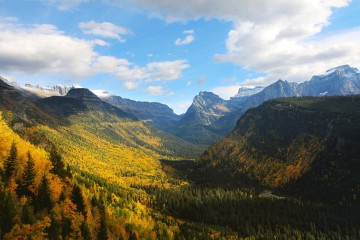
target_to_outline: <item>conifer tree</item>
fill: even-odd
[[[97,237],[98,240],[107,240],[109,239],[108,235],[107,230],[105,219],[105,214],[102,214],[100,222],[100,225]]]
[[[85,240],[92,240],[92,239],[89,227],[87,223],[86,222],[86,221],[82,223],[81,229],[82,239]]]
[[[56,148],[55,145],[53,145],[50,151],[50,161],[52,162],[53,168],[51,171],[53,173],[63,178],[66,176],[65,165],[63,161],[62,156],[58,153]]]
[[[22,219],[22,223],[25,224],[33,224],[36,220],[34,214],[34,210],[32,206],[28,204],[25,204],[22,210],[22,216],[21,214]]]
[[[6,180],[9,180],[10,178],[13,174],[15,170],[15,163],[17,156],[17,149],[15,143],[13,142],[10,149],[10,153],[8,157],[5,161],[4,163],[5,173]]]
[[[71,198],[72,202],[76,204],[77,210],[78,211],[82,213],[83,213],[84,217],[86,217],[85,210],[85,204],[84,200],[80,187],[76,184],[75,184],[72,191]]]
[[[28,160],[23,173],[21,181],[19,185],[20,185],[19,191],[19,195],[24,195],[29,197],[33,197],[33,192],[34,182],[36,175],[36,173],[34,161],[29,151],[27,154],[28,158]]]
[[[36,199],[34,200],[36,200],[34,204],[36,212],[37,211],[39,211],[43,209],[47,209],[49,210],[52,208],[53,204],[53,202],[51,198],[51,192],[48,181],[45,175],[42,178],[41,182],[38,189],[38,193]]]

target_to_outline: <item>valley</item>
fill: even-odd
[[[20,87],[0,78],[0,197],[0,239],[233,239],[360,239],[360,178],[360,153],[358,147],[360,143],[360,72],[355,68],[345,65],[330,70],[324,75],[313,77],[310,81],[299,84],[280,80],[266,87],[240,88],[238,94],[227,101],[210,92],[200,92],[184,115],[178,116],[168,106],[159,103],[135,101],[106,93],[77,87]]]

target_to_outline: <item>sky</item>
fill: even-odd
[[[309,81],[311,76],[324,73],[327,69],[345,64],[360,68],[360,0],[223,0],[196,0],[188,1],[152,0],[0,0],[0,75],[10,80],[23,84],[27,83],[44,86],[77,84],[92,90],[106,90],[116,95],[140,101],[153,101],[167,104],[177,113],[184,113],[190,105],[194,96],[201,91],[211,91],[226,99],[236,94],[239,86],[266,86],[280,79],[297,82]]]

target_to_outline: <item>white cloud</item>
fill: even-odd
[[[234,85],[230,86],[224,86],[216,87],[212,89],[211,88],[211,93],[212,92],[218,95],[222,98],[227,100],[231,98],[229,97],[232,97],[237,94],[239,89],[240,85]]]
[[[66,72],[70,75],[78,77],[88,75],[92,61],[99,55],[93,49],[95,42],[92,42],[67,36],[53,25],[42,25],[24,26],[14,23],[6,23],[0,22],[0,69],[6,72],[17,71],[29,73],[53,73]]]
[[[184,4],[180,1],[156,0],[132,0],[134,4],[143,8],[153,16],[164,19],[168,22],[195,20],[200,19],[218,19],[233,22],[233,27],[227,37],[226,44],[227,52],[216,56],[216,60],[231,62],[246,69],[267,74],[267,78],[262,81],[269,83],[279,78],[283,78],[293,81],[301,81],[308,80],[311,75],[322,72],[331,67],[347,63],[356,67],[360,67],[360,43],[359,39],[360,29],[356,28],[341,33],[337,32],[322,35],[322,30],[331,23],[331,17],[334,10],[349,5],[350,0],[252,0],[228,0],[225,5],[223,1],[213,0],[193,0]]]
[[[189,35],[193,35],[195,32],[195,31],[191,29],[192,30],[187,30],[183,31],[183,34]]]
[[[189,80],[186,84],[186,86],[191,86],[192,84],[191,80],[190,82]]]
[[[139,83],[136,82],[126,81],[123,85],[125,89],[130,90],[132,90],[138,88],[139,84]]]
[[[147,81],[157,81],[174,80],[180,78],[183,70],[188,69],[189,65],[186,60],[176,60],[174,61],[154,62],[147,64],[147,65],[145,69]]]
[[[187,35],[184,37],[186,38],[180,39],[182,38],[177,38],[175,41],[175,45],[179,46],[180,45],[185,45],[189,44],[195,40],[194,33],[195,35],[195,31],[193,30],[187,30],[183,31],[183,34]]]
[[[116,39],[120,42],[125,42],[124,38],[123,40],[123,35],[126,35],[131,34],[131,31],[124,27],[115,25],[115,24],[108,22],[103,22],[101,23],[93,21],[88,21],[90,22],[83,22],[79,23],[79,26],[83,33],[98,36],[105,38],[109,38]]]
[[[159,86],[150,86],[146,88],[146,92],[150,95],[155,96],[160,96],[164,94],[165,93],[165,89],[164,91],[163,87]]]
[[[0,71],[8,75],[19,73],[35,74],[60,75],[78,79],[104,73],[113,75],[120,79],[125,81],[124,87],[128,89],[133,89],[139,86],[142,82],[163,81],[174,80],[181,77],[182,71],[190,67],[186,59],[160,62],[152,62],[142,67],[135,64],[125,59],[121,59],[111,56],[103,56],[94,50],[95,45],[102,45],[107,44],[101,40],[93,40],[89,41],[82,39],[69,36],[52,25],[43,24],[41,25],[24,25],[2,20],[0,18]]]
[[[193,35],[187,35],[184,39],[178,38],[176,39],[175,44],[175,45],[179,46],[180,45],[185,45],[190,43],[194,41],[194,39],[195,39]]]
[[[80,4],[88,2],[92,0],[41,0],[44,2],[48,4],[50,4],[54,5],[60,10],[65,11],[72,10],[78,7]]]

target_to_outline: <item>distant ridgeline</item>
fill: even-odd
[[[193,103],[180,120],[179,124],[168,130],[176,135],[188,141],[205,146],[210,146],[222,137],[231,132],[234,128],[238,119],[250,108],[258,106],[267,100],[284,97],[315,96],[324,96],[345,95],[360,94],[360,73],[358,69],[345,65],[328,70],[324,75],[315,76],[309,81],[298,84],[280,80],[264,88],[258,87],[248,89],[240,88],[238,94],[229,100],[224,100],[212,93],[202,92],[194,98]]]
[[[181,138],[189,143],[196,144],[203,151],[224,136],[231,132],[234,128],[238,119],[250,108],[258,106],[267,100],[284,97],[349,95],[360,93],[360,73],[358,69],[344,65],[327,70],[325,74],[314,76],[308,81],[299,84],[280,80],[266,87],[255,86],[251,87],[243,86],[239,86],[239,90],[237,94],[229,100],[224,100],[214,93],[208,92],[201,92],[193,98],[193,102],[185,114],[181,115],[175,114],[171,108],[161,103],[136,101],[120,97],[103,90],[94,90],[93,92],[102,100],[134,116],[150,125]],[[70,87],[61,86],[47,87],[34,86],[27,84],[24,88],[14,84],[20,90],[37,95],[38,97],[61,96],[65,96],[69,90],[81,87],[74,85]]]

